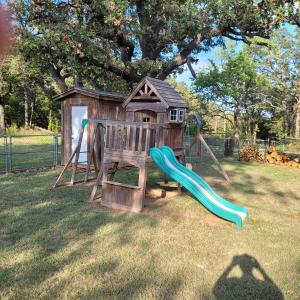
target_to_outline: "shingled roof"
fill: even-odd
[[[133,91],[128,97],[123,104],[123,107],[126,107],[129,103],[132,100],[137,96],[141,98],[142,96],[139,95],[139,93],[143,87],[147,84],[147,86],[151,89],[152,93],[154,93],[166,108],[173,107],[177,107],[184,108],[188,107],[188,105],[183,99],[168,82],[153,78],[147,76],[139,83]],[[148,99],[151,96],[147,96]]]
[[[92,98],[105,100],[122,102],[126,99],[126,95],[119,93],[113,92],[109,92],[79,87],[75,87],[70,89],[69,89],[62,93],[53,97],[53,100],[62,100],[69,96],[73,94],[80,94],[91,97]]]

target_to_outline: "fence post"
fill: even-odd
[[[5,171],[7,175],[8,172],[8,148],[7,141],[7,137],[5,134],[3,137],[4,148],[5,160]]]
[[[11,136],[9,136],[9,170],[12,171],[12,155],[13,157],[12,152],[13,154],[12,149],[13,137]]]

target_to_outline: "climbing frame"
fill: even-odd
[[[99,120],[93,122],[100,122],[105,130],[104,138],[103,161],[103,172],[102,187],[101,204],[114,208],[123,209],[133,211],[141,211],[144,205],[144,200],[146,187],[147,173],[147,165],[151,160],[148,153],[150,147],[157,147],[161,146],[162,138],[164,131],[163,125],[159,124],[136,122],[108,121],[103,121]],[[123,166],[136,166],[139,170],[138,186],[120,183],[113,181],[113,176],[116,170]],[[97,199],[97,189],[101,182],[101,172],[99,172],[90,198],[91,202]],[[111,169],[111,164],[114,167]]]

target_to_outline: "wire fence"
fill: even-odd
[[[60,149],[61,139],[59,135],[7,135],[3,136],[0,136],[0,173],[7,173],[32,169],[38,169],[46,167],[54,167],[60,164]]]
[[[206,148],[204,147],[199,143],[195,143],[191,149],[190,146],[191,144],[195,138],[196,135],[185,135],[184,138],[185,157],[187,162],[195,162],[199,160],[204,160],[211,157],[210,156],[210,155]],[[217,134],[202,134],[203,137],[205,141],[214,154],[218,159],[220,159],[224,158],[225,149],[225,145],[226,141],[231,138],[227,138],[223,135]],[[237,157],[238,155],[238,151],[234,151],[234,156]]]
[[[6,135],[0,137],[0,173],[6,173],[29,170],[30,169],[38,169],[48,167],[54,167],[61,164],[61,135]],[[251,145],[259,148],[262,154],[271,146],[276,147],[277,151],[287,154],[291,156],[300,154],[300,139],[288,138],[283,139],[271,140],[261,140],[257,139],[254,145],[250,140],[242,139],[240,143],[240,147]],[[231,139],[219,134],[203,134],[204,139],[215,155],[219,159],[224,158],[225,146],[226,142]],[[187,159],[205,159],[210,156],[205,147],[201,147],[194,146],[192,150],[189,149],[191,142],[195,139],[195,135],[184,135],[185,154]],[[235,149],[233,155],[237,160],[239,156],[239,149]]]

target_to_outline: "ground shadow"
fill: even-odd
[[[213,289],[213,293],[216,298],[224,300],[229,299],[266,299],[279,300],[284,299],[282,292],[270,278],[255,258],[246,254],[234,256],[230,265],[226,269],[217,281]],[[241,276],[231,276],[231,274],[236,267],[239,267],[241,272]]]

